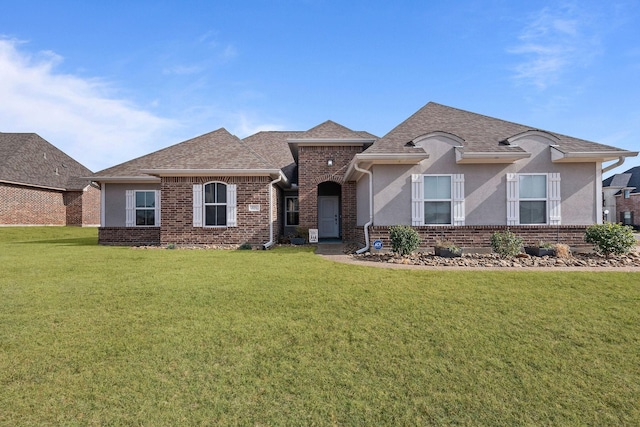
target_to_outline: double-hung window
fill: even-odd
[[[126,227],[160,226],[160,192],[156,190],[127,190],[125,195],[126,199]]]
[[[235,227],[237,223],[236,192],[236,185],[219,182],[212,182],[204,184],[194,184],[193,189],[193,227]]]
[[[547,178],[546,174],[536,175],[529,175],[521,174],[519,177],[519,196],[520,200],[519,205],[520,224],[547,224]]]
[[[452,223],[452,208],[451,203],[452,201],[451,176],[447,175],[437,176],[423,176],[424,190],[424,224],[437,224],[439,225]]]
[[[286,224],[284,225],[291,226],[295,226],[299,225],[299,205],[297,196],[289,196],[285,198],[285,212]]]
[[[507,174],[507,225],[560,225],[561,218],[560,213],[560,173],[539,173],[537,174]]]
[[[430,175],[414,174],[412,178],[412,225],[464,225],[465,218],[464,203],[464,178],[463,174],[443,175]]]

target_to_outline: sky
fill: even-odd
[[[329,119],[348,127],[383,136],[429,101],[637,152],[640,148],[640,1],[513,1],[507,0],[461,1],[330,1],[318,0],[224,1],[22,0],[3,4],[0,20],[0,132],[35,132],[95,172],[222,127],[241,138],[262,130],[307,130]],[[636,156],[608,174],[619,173],[640,164]]]

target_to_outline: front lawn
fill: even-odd
[[[503,272],[390,270],[333,263],[314,255],[309,248],[278,248],[268,251],[165,250],[97,246],[96,229],[60,228],[0,228],[0,425],[274,425],[639,425],[640,417],[640,273]]]

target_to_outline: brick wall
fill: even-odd
[[[640,193],[631,193],[629,198],[625,199],[622,195],[616,195],[616,211],[619,218],[613,219],[612,217],[612,221],[622,223],[623,221],[623,215],[625,211],[633,212],[633,221],[634,225],[640,224]]]
[[[475,248],[489,248],[491,236],[494,232],[509,230],[524,240],[524,245],[533,245],[540,241],[555,243],[556,242],[566,244],[573,247],[588,246],[583,239],[587,225],[583,226],[508,226],[469,226],[455,227],[451,226],[435,227],[424,226],[418,227],[412,227],[419,233],[421,241],[419,246],[422,250],[432,248],[437,239],[449,241],[460,247]],[[373,245],[373,241],[380,239],[383,243],[383,248],[390,249],[389,226],[374,226],[369,229],[370,244]],[[361,236],[364,242],[364,231]]]
[[[318,209],[317,188],[318,184],[328,181],[335,182],[342,185],[341,208],[342,221],[341,226],[343,240],[351,240],[355,237],[356,213],[356,191],[355,182],[344,182],[343,177],[350,162],[356,154],[362,152],[362,146],[311,146],[301,145],[299,149],[298,167],[299,173],[299,194],[300,226],[310,228],[318,228]],[[328,159],[333,159],[333,166],[327,166]]]
[[[82,215],[81,226],[94,226],[100,224],[100,213],[101,193],[100,189],[90,185],[83,193],[82,210]]]
[[[124,246],[152,246],[160,244],[160,227],[101,227],[98,231],[98,243],[103,245]]]
[[[12,184],[0,183],[0,224],[7,225],[66,225],[66,210],[63,192],[59,191],[14,185]]]
[[[161,183],[161,244],[188,244],[205,245],[236,246],[246,242],[256,245],[264,244],[269,241],[269,184],[271,180],[269,177],[163,177]],[[193,227],[193,184],[204,184],[213,181],[237,184],[237,227]],[[249,212],[249,204],[259,204],[261,209],[257,212]],[[274,228],[276,234],[278,229]]]

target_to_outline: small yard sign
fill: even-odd
[[[318,243],[318,229],[309,229],[309,243]]]
[[[378,250],[382,249],[383,245],[382,241],[378,239],[374,241],[373,245],[376,250]]]

